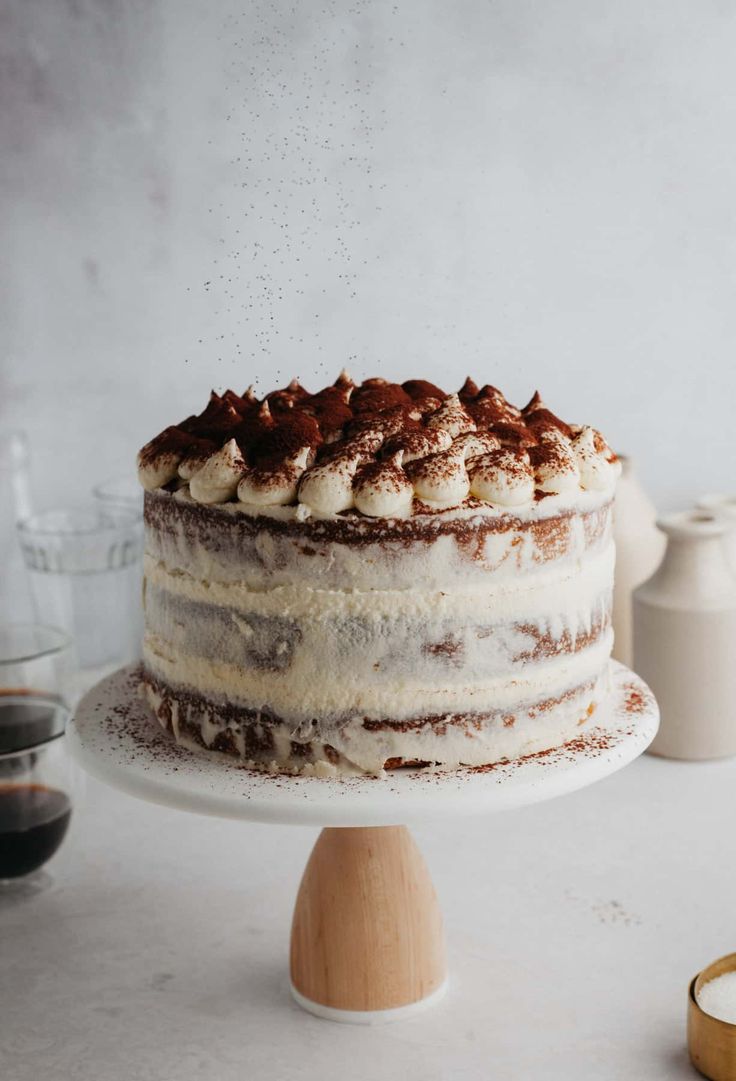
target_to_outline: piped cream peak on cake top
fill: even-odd
[[[301,516],[334,516],[349,511],[373,518],[406,517],[465,504],[486,503],[510,510],[528,506],[548,495],[573,496],[582,490],[613,491],[621,466],[602,435],[593,427],[568,425],[548,409],[537,392],[523,409],[510,404],[499,390],[487,384],[480,388],[469,378],[457,393],[447,393],[424,379],[397,384],[375,377],[357,384],[343,371],[334,384],[312,395],[296,381],[259,399],[250,388],[241,396],[228,389],[222,396],[213,392],[204,411],[164,430],[138,452],[139,480],[146,490],[188,488],[193,501],[204,504],[236,503],[268,513],[269,508],[295,506]]]

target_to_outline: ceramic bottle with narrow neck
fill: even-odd
[[[698,507],[723,519],[728,527],[728,531],[724,538],[732,571],[736,576],[736,496],[731,496],[719,493],[712,493],[701,497],[698,501]]]
[[[723,539],[728,529],[727,523],[706,511],[697,510],[666,516],[656,523],[668,539],[665,555],[657,571],[635,591],[633,600],[634,668],[650,686],[658,701],[661,716],[660,729],[650,749],[653,754],[682,759],[706,759],[736,755],[736,580],[731,572]]]
[[[621,455],[622,472],[617,485],[614,509],[614,537],[616,548],[613,603],[614,657],[629,668],[633,663],[632,624],[632,591],[652,574],[661,560],[665,546],[665,537],[656,527],[656,509],[640,484],[631,459]]]

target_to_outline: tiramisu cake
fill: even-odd
[[[542,751],[576,738],[608,691],[614,551],[611,536],[611,503],[620,466],[598,430],[564,423],[536,395],[521,409],[510,404],[499,390],[468,381],[452,395],[423,379],[397,384],[373,378],[356,385],[344,372],[332,386],[311,394],[296,381],[259,399],[253,392],[213,394],[204,412],[165,430],[140,451],[138,471],[146,493],[144,689],[156,716],[181,744],[224,752],[254,767],[321,774],[380,771],[408,765],[477,766]]]

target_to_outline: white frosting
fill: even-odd
[[[466,432],[470,432],[476,430],[476,424],[461,402],[458,394],[452,394],[445,399],[439,409],[430,415],[427,420],[427,427],[431,429],[438,428],[448,432],[454,439]]]
[[[353,589],[405,588],[420,577],[424,588],[469,589],[492,573],[496,580],[513,584],[519,575],[538,567],[539,555],[533,544],[536,523],[563,513],[570,529],[569,544],[564,557],[570,566],[577,566],[588,546],[586,535],[596,527],[596,519],[610,516],[610,494],[578,491],[574,504],[568,497],[552,495],[513,511],[520,528],[488,531],[475,559],[468,561],[450,533],[438,535],[431,545],[421,544],[406,550],[407,559],[387,558],[385,540],[357,545],[330,543],[309,566],[309,576],[326,588],[343,588],[348,581]],[[177,524],[164,533],[149,529],[147,550],[173,567],[192,572],[203,579],[235,583],[246,580],[255,588],[301,581],[306,570],[302,546],[287,530],[279,534],[262,530],[245,549],[237,522],[243,515],[255,520],[265,516],[285,522],[330,519],[302,505],[266,508],[234,502],[217,505],[217,547],[196,539]],[[509,509],[489,503],[463,504],[436,510],[426,522],[436,521],[438,526],[453,520],[481,525],[484,519],[507,519]],[[356,517],[350,524],[358,536],[373,529],[373,519]],[[185,503],[193,502],[187,489],[154,498]]]
[[[356,456],[363,462],[371,461],[382,445],[385,437],[382,431],[374,429],[370,429],[360,433],[345,443],[340,456],[349,457]]]
[[[240,530],[236,523],[244,504],[224,504],[211,511],[218,543],[195,533],[173,514],[166,528],[147,527],[145,665],[170,685],[194,688],[206,697],[281,716],[286,724],[275,730],[274,759],[288,760],[291,736],[329,745],[364,770],[375,771],[393,754],[428,761],[482,763],[542,749],[574,736],[602,692],[612,636],[607,628],[614,556],[610,533],[610,499],[597,492],[578,492],[576,503],[587,511],[562,518],[564,546],[543,547],[547,531],[535,526],[556,507],[567,508],[571,500],[553,495],[514,514],[515,527],[479,535],[471,553],[450,534],[398,544],[343,544],[328,538],[308,538],[296,531]],[[467,712],[503,711],[477,725],[430,724],[401,731],[363,726],[363,718],[402,720]],[[487,504],[472,512],[477,519],[508,518],[508,513]],[[192,498],[185,492],[152,497],[172,506]],[[215,722],[207,717],[202,734],[209,745],[216,739]],[[439,512],[434,521],[467,516],[467,508]],[[372,525],[356,516],[356,533]],[[276,508],[293,516],[294,507]],[[538,706],[558,696],[558,704]]]
[[[176,477],[181,455],[175,452],[163,452],[157,455],[153,461],[148,461],[142,450],[138,456],[137,470],[139,483],[146,491],[152,491],[168,483]]]
[[[554,452],[549,461],[543,461],[536,466],[536,486],[543,491],[558,494],[574,493],[580,488],[580,475],[576,457],[568,439],[560,432],[555,429],[540,433],[540,444]]]
[[[338,726],[318,725],[311,735],[316,740],[322,740],[344,757],[337,766],[322,759],[302,765],[293,759],[285,766],[291,747],[289,728],[274,729],[274,758],[265,764],[246,759],[243,739],[230,729],[230,734],[247,766],[278,772],[330,777],[362,773],[382,775],[382,768],[387,759],[399,757],[422,761],[440,761],[443,769],[486,764],[490,761],[510,760],[554,748],[582,734],[597,721],[596,705],[605,699],[610,689],[610,670],[606,665],[595,678],[592,686],[569,690],[562,701],[533,716],[522,707],[511,726],[494,724],[465,727],[449,724],[438,730],[429,724],[406,732],[388,729],[367,735],[359,722],[354,721]],[[201,725],[203,738],[211,743],[215,732],[228,727],[222,722],[213,722],[195,711],[192,722]],[[158,713],[162,700],[150,686],[146,686],[146,696],[154,713]],[[198,744],[182,733],[177,739],[181,745],[195,751],[201,750]],[[324,743],[311,745],[315,756],[324,755]],[[190,714],[189,706],[183,706],[183,712]]]
[[[520,410],[507,401],[503,394],[499,391],[494,389],[485,400],[491,401],[498,411],[500,416],[510,423],[518,423],[522,415]],[[482,405],[482,399],[479,404]]]
[[[452,445],[454,452],[461,454],[466,463],[471,458],[486,454],[501,447],[501,442],[496,436],[488,432],[470,432],[456,438]]]
[[[414,493],[413,485],[400,467],[400,453],[388,460],[376,470],[372,470],[363,477],[359,475],[353,486],[355,507],[364,514],[371,517],[404,517],[411,512]]]
[[[223,447],[210,457],[190,480],[190,491],[194,501],[205,504],[224,503],[235,496],[239,481],[245,471],[246,466],[239,448],[235,440],[231,439]]]
[[[449,449],[453,442],[451,434],[440,427],[432,429],[411,429],[398,439],[393,441],[391,445],[396,447],[401,456],[400,460],[403,465],[429,455]]]
[[[466,498],[470,490],[470,484],[462,453],[455,453],[452,449],[418,461],[412,468],[412,478],[415,492],[421,499],[440,504],[452,504],[460,502]]]
[[[470,467],[471,485],[471,493],[478,498],[504,506],[521,506],[529,503],[534,499],[535,485],[534,473],[531,467],[528,454],[504,449],[474,459]]]
[[[195,685],[200,692],[233,702],[268,702],[271,709],[294,727],[306,719],[318,718],[322,733],[334,731],[336,717],[344,717],[346,708],[363,716],[401,720],[416,716],[495,709],[511,709],[525,702],[533,702],[543,695],[553,697],[597,675],[605,666],[610,654],[612,639],[608,631],[591,646],[574,654],[559,656],[521,671],[459,683],[444,680],[443,666],[436,665],[436,679],[431,685],[407,672],[399,687],[386,680],[369,683],[347,671],[338,655],[327,657],[324,647],[310,654],[305,664],[291,665],[301,670],[302,680],[265,671],[184,653],[150,631],[145,635],[143,652],[146,664],[169,682],[180,686]],[[314,679],[315,672],[333,670],[339,662],[340,679]],[[364,733],[365,742],[371,743],[370,733]]]
[[[189,481],[203,466],[207,457],[195,452],[185,456],[178,465],[178,475],[181,479]]]
[[[237,496],[241,502],[262,506],[275,506],[291,504],[296,498],[299,479],[306,469],[311,451],[310,446],[303,447],[292,457],[286,460],[280,468],[256,468],[248,470],[238,483]]]
[[[406,589],[398,582],[391,588],[372,589],[362,582],[358,589],[320,588],[304,578],[277,585],[254,581],[250,585],[241,577],[232,581],[214,577],[200,578],[202,571],[199,559],[192,567],[193,573],[169,566],[149,553],[144,556],[145,576],[150,588],[201,603],[221,606],[243,617],[236,627],[245,635],[243,620],[288,616],[292,619],[308,622],[315,635],[314,648],[318,649],[317,635],[321,634],[325,643],[333,639],[336,650],[339,646],[340,624],[357,620],[378,625],[390,614],[392,621],[422,622],[440,627],[457,622],[470,641],[481,613],[496,623],[508,621],[560,623],[577,628],[586,626],[586,614],[596,598],[609,589],[614,565],[614,547],[607,543],[602,549],[562,566],[536,567],[530,554],[525,575],[517,574],[514,580],[502,579],[487,570],[484,577],[463,582],[460,575],[449,574],[426,589]],[[362,678],[380,679],[372,667],[373,659],[364,655],[359,664],[365,668]],[[493,648],[487,639],[478,639],[478,657]],[[148,596],[147,609],[156,602]],[[443,551],[446,570],[450,562]],[[442,678],[456,678],[452,672]]]
[[[316,466],[305,472],[301,479],[298,490],[298,496],[300,503],[322,514],[335,515],[354,506],[353,478],[362,460],[357,454],[347,458],[342,457],[322,465]]]
[[[540,635],[574,640],[589,632],[609,607],[615,552],[609,537],[601,549],[585,550],[576,561],[539,566],[530,552],[528,571],[500,580],[493,571],[461,588],[405,588],[409,565],[404,568],[403,583],[392,589],[321,588],[314,584],[310,564],[292,584],[270,586],[261,581],[248,588],[241,579],[232,582],[201,578],[145,557],[147,638],[145,652],[152,664],[176,683],[194,682],[226,698],[259,705],[265,702],[294,726],[309,718],[343,717],[349,711],[399,719],[451,710],[494,708],[533,700],[536,690],[560,691],[581,681],[603,664],[611,643],[608,631],[573,652],[536,653]],[[427,647],[449,640],[457,647],[451,664]],[[277,674],[259,663],[259,657],[284,655],[286,661]],[[197,604],[196,610],[177,609],[177,601]],[[421,559],[414,557],[414,575],[420,571]]]
[[[231,502],[235,480],[240,510],[302,521],[312,517],[330,517],[355,507],[368,518],[400,516],[417,512],[401,474],[378,471],[372,479],[354,479],[360,466],[379,463],[391,454],[396,467],[406,471],[416,495],[436,513],[450,508],[476,513],[478,500],[512,508],[534,504],[534,491],[525,469],[505,468],[512,458],[486,460],[481,468],[470,468],[473,462],[506,447],[506,438],[484,429],[503,420],[525,423],[547,407],[537,395],[522,414],[491,386],[476,395],[477,421],[459,394],[451,394],[422,419],[421,410],[397,406],[375,414],[357,414],[345,433],[342,428],[323,432],[324,447],[301,451],[290,460],[276,461],[268,467],[247,468],[232,441],[207,459],[201,448],[207,441],[193,437],[190,451],[184,431],[169,429],[146,446],[139,456],[139,478],[148,491],[171,484],[177,476],[190,485],[193,500],[208,503]],[[563,499],[572,510],[583,492],[613,492],[621,467],[598,431],[589,427],[573,427],[570,438],[555,426],[555,419],[541,417],[529,435],[536,488],[546,495]],[[354,387],[347,374],[342,374],[335,385],[346,402]],[[268,398],[259,403],[260,421],[271,420]],[[294,381],[285,392],[287,405],[297,406],[287,397],[300,389]],[[386,382],[374,381],[378,390]]]
[[[580,476],[580,484],[584,489],[603,491],[613,487],[620,473],[621,465],[613,456],[602,436],[592,427],[584,426],[573,440],[572,447],[576,458]]]

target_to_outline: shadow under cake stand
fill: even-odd
[[[67,733],[72,755],[95,777],[133,796],[198,814],[271,823],[324,826],[307,864],[297,896],[291,934],[291,987],[298,1004],[316,1015],[333,1020],[367,1023],[399,1019],[426,1007],[442,997],[447,979],[441,914],[428,869],[405,824],[509,810],[572,792],[621,769],[645,750],[657,732],[658,708],[647,686],[623,665],[612,661],[612,691],[576,739],[555,750],[491,767],[453,771],[399,770],[380,778],[352,777],[330,779],[264,773],[244,768],[228,756],[184,750],[163,730],[139,694],[136,668],[123,669],[103,680],[82,699]]]

